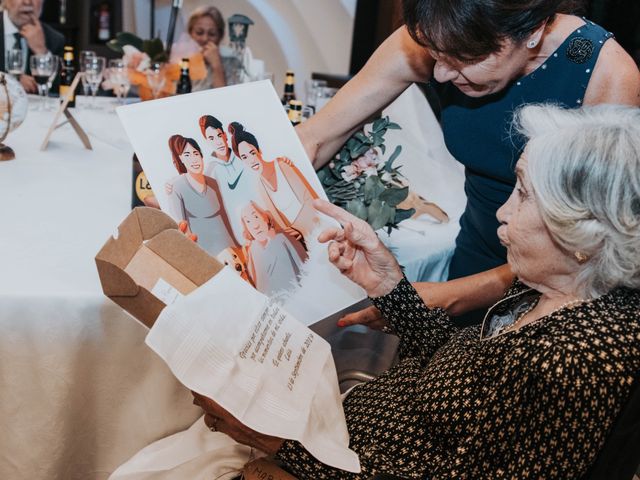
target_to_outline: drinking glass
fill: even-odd
[[[325,80],[311,79],[307,79],[305,82],[305,104],[313,108],[315,112],[318,97],[323,88],[327,86],[327,82]]]
[[[84,69],[85,67],[84,76],[91,92],[92,98],[92,108],[95,108],[95,98],[100,85],[102,81],[105,70],[106,61],[105,57],[97,57],[90,57],[85,60]]]
[[[109,61],[109,80],[113,87],[115,93],[121,104],[124,104],[127,95],[130,88],[130,84],[128,68],[122,59],[113,59]]]
[[[161,91],[165,84],[165,78],[162,63],[152,63],[146,72],[147,81],[152,92],[153,99],[157,99]]]
[[[321,87],[316,91],[315,104],[315,111],[317,112],[329,102],[337,92],[339,90],[335,88],[325,87]]]
[[[31,72],[35,79],[38,86],[39,93],[43,98],[41,104],[43,108],[46,106],[46,99],[53,81],[58,72],[58,57],[49,52],[41,55],[33,55],[30,60]]]
[[[80,52],[79,61],[79,66],[81,74],[81,78],[83,93],[85,99],[89,97],[90,93],[90,87],[85,75],[87,61],[92,58],[96,57],[95,51],[84,50]],[[88,104],[82,104],[88,107]]]
[[[18,80],[19,80],[21,74],[23,74],[25,70],[25,58],[24,53],[22,49],[11,49],[6,52],[5,65],[7,72],[12,75]]]

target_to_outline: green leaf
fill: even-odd
[[[343,147],[340,152],[340,162],[344,163],[345,164],[350,162],[350,152],[348,148],[347,147]]]
[[[157,38],[149,40],[143,40],[143,52],[147,53],[150,58],[153,59],[157,56],[164,53],[164,47],[161,40]]]
[[[122,45],[118,43],[119,42],[115,39],[111,39],[106,44],[108,48],[120,54],[124,54],[124,52],[122,48]]]
[[[369,139],[361,132],[359,131],[354,134],[354,137],[358,140],[363,143],[369,143]]]
[[[136,35],[132,33],[128,32],[121,32],[116,35],[116,39],[118,43],[122,46],[126,45],[130,45],[136,48],[141,51],[144,51],[144,43],[142,39]]]
[[[359,218],[367,222],[367,215],[368,213],[367,208],[364,203],[360,200],[352,200],[346,203],[346,210],[350,213]]]
[[[402,128],[397,124],[392,122],[385,127],[388,129],[398,130]]]
[[[376,120],[374,122],[372,126],[372,130],[375,134],[376,133],[383,129],[387,126],[388,122],[388,117],[384,117]]]
[[[364,198],[365,202],[369,203],[376,199],[386,190],[380,179],[377,175],[370,175],[366,180],[364,186]]]
[[[385,164],[385,167],[384,167],[387,172],[391,173],[393,169],[393,163],[395,160],[400,154],[402,150],[402,146],[398,145]]]
[[[379,147],[380,149],[382,154],[384,155],[385,151],[386,151],[386,147],[384,143],[380,144]]]
[[[378,230],[394,219],[395,215],[395,208],[388,205],[378,199],[374,199],[368,207],[368,222],[374,230]]]
[[[362,144],[355,152],[356,154],[356,158],[359,157],[365,153],[370,149],[370,145],[366,144]]]
[[[395,217],[393,221],[396,225],[397,224],[404,220],[412,217],[415,213],[415,209],[411,208],[412,209],[396,209],[395,213]]]
[[[403,188],[389,188],[382,193],[379,198],[382,201],[393,207],[395,207],[400,203],[406,199],[409,193],[409,187],[405,187]]]

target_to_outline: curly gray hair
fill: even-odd
[[[578,280],[583,286],[587,295],[594,298],[619,286],[640,289],[640,108],[606,105],[569,110],[550,105],[528,105],[517,112],[515,121],[518,131],[529,140],[527,145],[528,173],[545,223],[555,241],[569,252],[584,252],[589,259],[582,265]]]

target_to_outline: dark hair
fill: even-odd
[[[220,40],[224,37],[225,29],[225,21],[219,9],[212,6],[203,6],[205,7],[200,7],[193,11],[188,20],[187,25],[187,31],[190,35],[194,27],[197,20],[203,17],[208,17],[212,19],[219,33]]]
[[[238,150],[238,145],[243,142],[246,142],[252,145],[257,149],[260,150],[257,140],[254,135],[244,129],[243,125],[237,122],[233,122],[228,126],[228,130],[232,137],[231,142],[233,151],[237,157],[240,157]]]
[[[174,165],[179,173],[183,174],[187,173],[187,170],[179,156],[184,150],[184,149],[188,143],[199,152],[202,157],[202,152],[197,142],[192,138],[182,136],[182,135],[177,134],[170,137],[168,143]]]
[[[403,10],[404,20],[409,33],[416,42],[436,52],[462,61],[479,60],[499,51],[504,40],[510,40],[521,43],[546,20],[552,21],[557,13],[572,13],[580,9],[584,0],[403,0]]]
[[[199,118],[199,125],[202,135],[206,138],[205,132],[207,128],[220,129],[224,133],[223,125],[218,119],[210,115],[204,115]]]

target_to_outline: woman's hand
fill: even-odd
[[[192,391],[194,399],[193,403],[203,409],[205,413],[204,422],[210,430],[224,433],[239,443],[258,449],[270,455],[277,453],[281,446],[284,440],[280,438],[262,434],[247,427],[230,414],[214,401],[209,398]]]
[[[344,227],[327,229],[317,239],[322,243],[330,242],[328,248],[329,260],[346,276],[364,289],[370,297],[377,297],[389,294],[402,278],[403,274],[397,262],[393,256],[382,243],[369,225],[365,222],[342,209],[324,200],[314,200],[313,205],[319,211],[337,220]]]
[[[202,48],[202,53],[205,60],[214,70],[221,67],[221,60],[218,46],[214,42],[209,42]]]
[[[382,330],[388,323],[379,310],[374,306],[370,306],[359,311],[348,314],[341,318],[337,323],[338,327],[345,327],[358,324],[364,325],[373,330]]]

